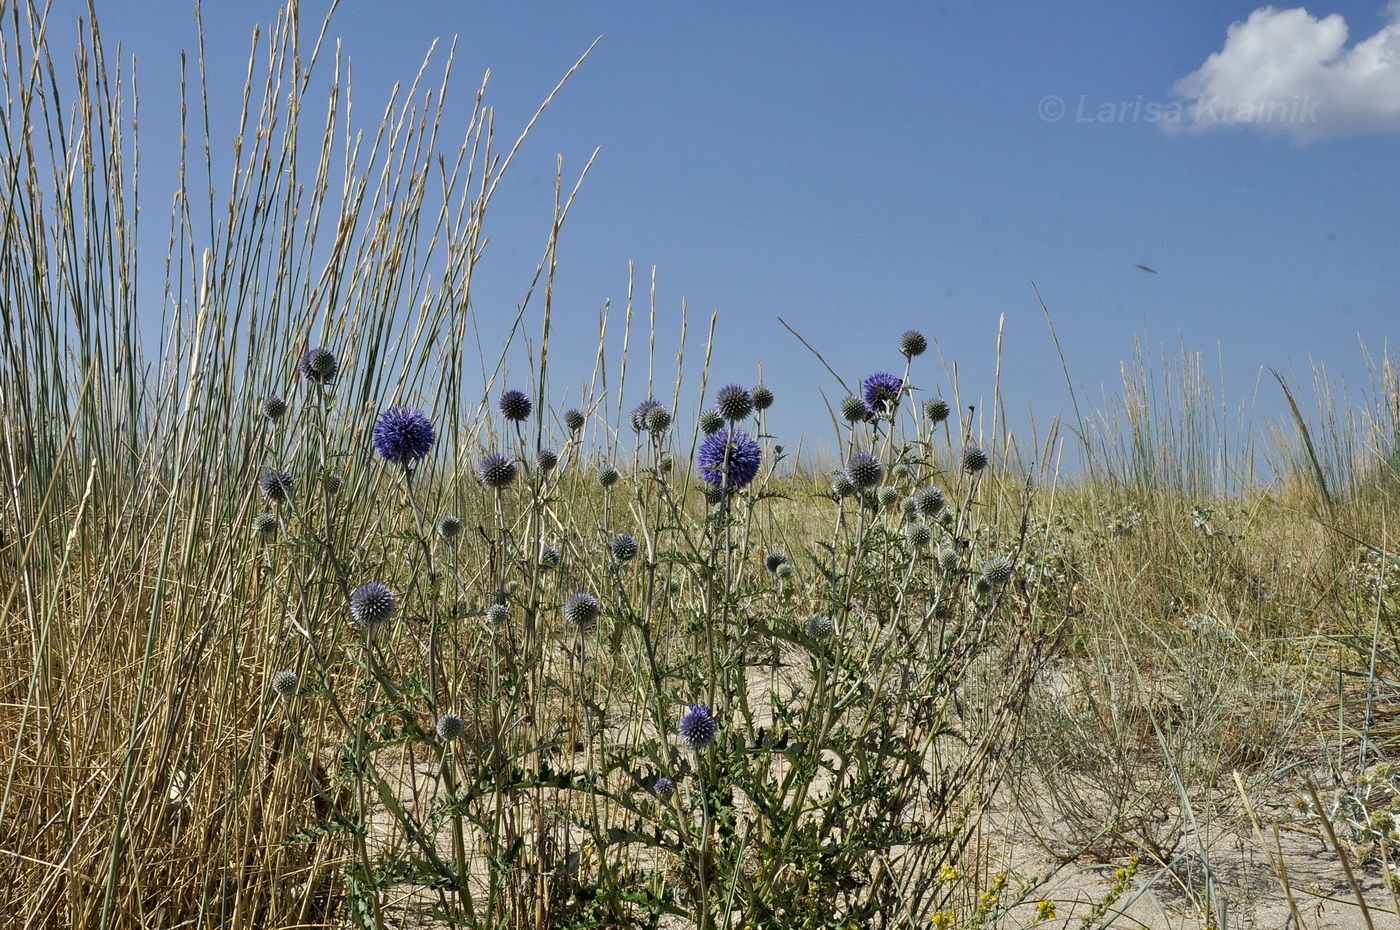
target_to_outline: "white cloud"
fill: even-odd
[[[1400,0],[1392,0],[1388,7],[1389,21],[1375,34],[1347,48],[1348,28],[1344,17],[1335,13],[1319,19],[1302,8],[1281,10],[1271,6],[1256,9],[1246,21],[1230,24],[1223,49],[1210,55],[1200,68],[1178,81],[1172,91],[1183,103],[1181,119],[1170,126],[1197,131],[1236,127],[1308,141],[1359,132],[1400,132]]]

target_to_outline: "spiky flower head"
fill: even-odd
[[[507,487],[514,482],[518,471],[516,463],[511,459],[500,453],[490,453],[481,457],[478,464],[478,476],[480,480],[486,487],[498,490]]]
[[[870,410],[864,401],[857,397],[849,396],[841,402],[840,409],[842,417],[849,423],[853,424],[865,421],[870,417]]]
[[[974,586],[975,592],[980,595],[984,595],[990,593],[993,587],[991,580],[984,575],[980,575],[977,579]]]
[[[274,674],[271,681],[271,689],[273,693],[281,697],[286,697],[295,693],[299,684],[299,677],[296,671],[292,669],[283,669]]]
[[[775,399],[772,390],[762,383],[753,388],[751,393],[754,409],[758,411],[764,411],[771,407]]]
[[[506,624],[510,618],[509,608],[503,603],[495,602],[488,606],[485,613],[486,620],[489,624],[496,625]]]
[[[463,521],[457,515],[448,513],[442,516],[436,524],[436,529],[439,536],[446,541],[451,542],[457,540],[462,534],[464,527]]]
[[[652,410],[662,408],[660,402],[652,398],[648,398],[633,408],[629,415],[629,421],[634,432],[640,432],[648,428],[647,419]]]
[[[620,479],[620,474],[614,466],[608,463],[605,463],[599,466],[596,477],[600,486],[604,488],[610,488],[616,484]]]
[[[927,524],[920,522],[914,522],[906,525],[904,530],[907,541],[913,548],[922,549],[930,545],[932,541],[932,530]]]
[[[919,331],[911,329],[904,332],[900,339],[900,352],[910,359],[921,355],[928,349],[928,339]]]
[[[637,556],[639,549],[638,541],[633,536],[626,534],[619,534],[612,539],[609,545],[609,550],[612,557],[616,562],[623,563],[631,561]]]
[[[645,428],[653,433],[661,433],[670,427],[672,420],[671,412],[663,406],[658,405],[650,409],[645,420]]]
[[[714,487],[707,485],[703,490],[704,496],[707,503],[712,506],[717,506],[722,503],[731,492],[723,488],[718,487]]]
[[[307,351],[298,364],[298,370],[307,381],[322,385],[329,384],[337,375],[339,368],[338,360],[332,351],[323,346],[317,346]]]
[[[557,452],[551,448],[546,447],[538,450],[535,457],[536,468],[542,473],[547,473],[553,470],[557,466],[559,459]]]
[[[716,433],[724,427],[725,423],[724,419],[718,412],[711,410],[706,410],[700,414],[699,421],[699,425],[701,429],[707,436]]]
[[[886,372],[877,372],[862,380],[862,393],[871,415],[879,415],[893,410],[898,404],[903,388],[903,380]]]
[[[663,453],[657,461],[657,469],[661,475],[668,475],[674,468],[674,458],[668,453]]]
[[[863,451],[856,451],[849,457],[845,472],[851,483],[858,490],[863,490],[875,487],[880,484],[883,479],[885,471],[884,465],[877,456],[872,453]]]
[[[788,555],[782,551],[774,550],[767,553],[764,561],[765,569],[771,573],[776,573],[781,566],[789,564],[790,560]]]
[[[435,433],[432,423],[421,410],[405,407],[388,408],[380,414],[373,429],[373,445],[379,456],[389,463],[406,467],[412,466],[428,454],[435,439]]]
[[[919,515],[917,499],[913,495],[903,498],[900,504],[902,514],[905,520],[915,520]]]
[[[529,395],[522,391],[515,389],[510,389],[503,392],[498,402],[498,408],[505,419],[509,421],[518,423],[527,420],[533,410],[533,403]]]
[[[262,400],[261,410],[264,417],[271,420],[279,420],[285,416],[288,411],[288,402],[283,398],[276,395],[269,395]]]
[[[731,384],[723,387],[716,393],[715,410],[730,423],[742,421],[747,418],[753,410],[754,405],[752,395],[748,389],[738,384]]]
[[[734,489],[745,487],[753,481],[758,473],[762,456],[758,443],[744,431],[729,431],[708,436],[701,445],[698,456],[701,473],[704,479],[710,486]]]
[[[974,444],[965,448],[962,455],[962,463],[964,470],[971,474],[978,474],[988,466],[988,458],[985,452],[978,446]]]
[[[270,468],[263,471],[259,479],[259,490],[266,499],[275,503],[281,503],[286,501],[291,497],[293,490],[293,479],[291,473],[286,469]]]
[[[833,478],[831,484],[831,491],[834,496],[838,498],[844,498],[852,495],[856,493],[857,489],[845,471],[836,474]]]
[[[694,749],[704,748],[714,741],[718,731],[718,725],[712,715],[709,706],[702,704],[693,704],[688,706],[678,725],[678,734],[683,742]]]
[[[877,498],[879,505],[882,509],[887,509],[892,507],[900,500],[900,494],[897,488],[888,485],[879,488]]]
[[[675,783],[670,777],[662,776],[656,779],[653,784],[651,790],[656,796],[664,798],[669,796],[675,791]]]
[[[944,510],[939,517],[939,521],[945,528],[952,528],[955,522],[954,513],[950,510]]]
[[[551,568],[556,567],[560,564],[561,558],[560,552],[554,546],[547,544],[543,544],[540,553],[540,562],[544,567]]]
[[[930,519],[935,518],[944,508],[946,500],[942,491],[935,486],[930,485],[922,488],[915,492],[914,497],[919,513],[923,516]]]
[[[997,554],[989,558],[983,566],[981,574],[994,586],[1002,586],[1011,580],[1014,571],[1012,562],[1005,555]]]
[[[583,627],[592,623],[598,618],[600,611],[600,604],[597,598],[589,592],[575,592],[566,597],[563,607],[563,613],[565,620],[576,626]]]
[[[435,723],[434,729],[439,740],[445,743],[457,741],[464,737],[466,733],[466,721],[459,715],[451,712],[440,715]]]
[[[279,521],[273,513],[259,513],[252,518],[252,526],[254,533],[263,540],[270,540],[275,538],[279,530]]]
[[[568,430],[575,433],[582,429],[585,424],[585,417],[583,413],[575,408],[569,408],[563,415],[563,421]]]
[[[352,617],[356,623],[363,627],[370,628],[380,625],[393,617],[398,607],[397,597],[387,585],[377,581],[370,581],[355,589],[350,596],[349,606]]]
[[[937,425],[947,420],[950,415],[950,408],[947,402],[941,398],[935,398],[927,401],[924,405],[924,414],[930,420],[932,424]]]
[[[830,616],[825,614],[814,614],[807,623],[807,635],[814,639],[821,640],[829,638],[835,634],[835,627],[834,622]]]
[[[322,478],[321,484],[327,494],[333,496],[339,493],[343,485],[343,477],[338,473],[325,473]]]
[[[958,557],[956,551],[950,548],[940,549],[938,556],[939,567],[946,572],[951,572],[957,567],[958,561]]]
[[[789,562],[785,562],[775,568],[774,573],[777,578],[784,580],[791,578],[794,573],[793,565]]]

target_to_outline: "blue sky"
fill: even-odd
[[[827,417],[812,389],[834,390],[821,368],[777,323],[779,314],[804,332],[845,375],[901,366],[896,337],[908,326],[922,329],[959,363],[964,397],[989,396],[998,314],[1007,315],[1002,387],[1015,423],[1031,407],[1040,422],[1069,409],[1062,377],[1030,281],[1049,302],[1074,380],[1091,396],[1114,390],[1135,335],[1224,357],[1228,395],[1248,399],[1262,365],[1302,374],[1314,358],[1354,383],[1364,374],[1360,338],[1378,355],[1387,336],[1400,331],[1400,132],[1371,106],[1390,86],[1364,87],[1345,99],[1319,85],[1324,128],[1309,135],[1247,126],[1171,132],[1133,113],[1135,104],[1171,103],[1173,87],[1225,46],[1227,26],[1250,18],[1257,4],[1226,2],[940,3],[834,4],[471,3],[347,2],[333,25],[351,59],[363,114],[375,109],[394,80],[411,76],[431,39],[458,35],[457,98],[464,122],[478,75],[490,66],[500,135],[511,136],[570,63],[599,34],[603,42],[540,125],[494,207],[492,252],[475,297],[484,320],[512,312],[544,245],[556,152],[576,171],[596,145],[603,148],[560,247],[560,337],[591,343],[598,306],[624,297],[627,261],[658,266],[662,359],[672,356],[679,299],[690,299],[693,335],[712,307],[721,313],[714,378],[753,381],[759,364],[780,398],[771,420],[781,433],[820,435]],[[178,49],[193,45],[193,17],[177,3],[125,0],[98,5],[105,35],[137,55],[143,94],[143,185],[162,210],[173,184],[174,93]],[[208,53],[234,107],[251,29],[274,16],[275,2],[208,3]],[[1383,4],[1338,2],[1257,25],[1323,33],[1313,20],[1338,13],[1350,31],[1347,48],[1394,23]],[[1268,65],[1248,60],[1203,76],[1213,92],[1233,92]],[[593,359],[560,354],[565,376],[583,377]],[[1267,415],[1281,411],[1276,387],[1264,384],[1259,405]],[[1079,118],[1126,103],[1127,118],[1106,122]],[[915,381],[934,389],[944,380],[935,358]],[[1066,104],[1058,121],[1041,115],[1049,94]],[[1284,56],[1299,40],[1287,32],[1274,35]],[[1317,69],[1297,78],[1308,94]]]

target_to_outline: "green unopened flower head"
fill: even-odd
[[[297,691],[299,683],[299,677],[296,671],[292,669],[283,669],[274,674],[271,681],[271,689],[273,693],[281,697],[288,697]]]
[[[616,468],[610,464],[605,463],[599,466],[596,477],[600,486],[606,489],[615,486],[620,479],[620,474]]]
[[[920,522],[916,522],[905,525],[905,535],[908,542],[914,549],[922,549],[928,547],[932,541],[932,530],[928,525]]]
[[[448,743],[462,739],[466,733],[466,722],[460,715],[453,713],[445,713],[438,717],[434,729],[440,741]]]
[[[276,516],[270,513],[259,513],[252,519],[252,526],[255,533],[261,540],[270,541],[277,536],[279,529],[279,522]]]

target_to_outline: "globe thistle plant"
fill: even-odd
[[[483,485],[494,490],[501,490],[513,483],[517,475],[517,466],[514,461],[499,453],[490,453],[480,458],[478,465],[478,476]]]
[[[900,352],[910,359],[922,355],[928,348],[927,338],[919,331],[911,329],[903,333],[900,339]]]
[[[686,745],[694,749],[703,749],[714,741],[718,731],[718,726],[708,706],[703,704],[691,704],[678,723],[678,735]]]
[[[921,549],[928,547],[932,541],[932,530],[928,525],[920,522],[906,524],[904,531],[906,539],[912,548]]]
[[[902,499],[900,506],[902,515],[906,521],[911,521],[917,519],[919,515],[918,504],[917,499],[913,496],[909,496]]]
[[[858,397],[850,396],[843,400],[840,406],[840,411],[843,419],[852,424],[863,422],[870,418],[871,412],[864,401]]]
[[[997,554],[989,558],[982,568],[981,574],[993,587],[1000,587],[1010,581],[1014,572],[1013,565],[1010,559],[1003,555]]]
[[[931,485],[915,491],[914,498],[919,514],[929,519],[935,518],[944,508],[946,501],[944,494],[939,488]]]
[[[754,409],[761,412],[765,411],[771,407],[775,398],[772,390],[762,383],[753,388],[751,395]]]
[[[282,503],[287,501],[293,493],[293,479],[291,473],[286,469],[270,468],[263,471],[258,482],[259,489],[264,498],[274,503]]]
[[[379,456],[389,463],[407,468],[414,465],[428,454],[435,439],[435,433],[432,423],[421,410],[405,407],[395,407],[383,411],[377,419],[373,431],[373,445]]]
[[[627,534],[619,534],[612,539],[609,545],[609,551],[615,562],[622,563],[629,562],[636,558],[639,550],[638,542],[635,537]]]
[[[672,418],[670,411],[663,406],[657,405],[649,410],[645,419],[645,428],[649,431],[656,434],[664,432],[671,426]]]
[[[533,409],[533,403],[529,395],[522,391],[514,389],[504,391],[498,402],[498,408],[504,418],[509,422],[521,423],[528,419]]]
[[[956,552],[950,548],[940,549],[938,556],[939,567],[946,572],[952,572],[957,568],[958,562],[958,557]]]
[[[924,405],[924,411],[925,415],[933,425],[937,425],[947,420],[950,415],[950,408],[947,402],[941,398],[935,398],[927,401]]]
[[[712,434],[701,445],[698,456],[702,477],[711,486],[733,490],[748,486],[758,474],[762,456],[758,443],[743,430]]]
[[[597,598],[589,592],[575,592],[566,597],[563,607],[563,614],[566,621],[577,627],[585,627],[596,621],[600,613],[600,604]]]
[[[333,352],[324,346],[319,346],[311,349],[304,355],[298,364],[298,370],[307,381],[320,385],[326,385],[334,380],[339,370],[339,363]]]
[[[862,380],[862,394],[871,415],[876,415],[891,411],[898,405],[903,389],[903,380],[886,372],[877,372]]]
[[[856,451],[850,456],[847,462],[845,473],[854,488],[858,490],[865,490],[878,486],[883,479],[885,471],[884,465],[877,456],[872,453],[863,451]]]
[[[281,420],[288,411],[287,401],[278,395],[269,395],[262,401],[261,410],[263,416],[270,420]]]
[[[576,433],[580,431],[585,424],[585,417],[583,413],[575,408],[569,408],[563,415],[563,421],[567,429],[572,433]]]
[[[434,726],[435,733],[441,742],[448,743],[454,742],[463,738],[466,733],[466,722],[460,715],[448,712],[439,716]]]
[[[782,551],[774,550],[767,553],[764,561],[765,569],[770,573],[776,574],[783,565],[789,564],[790,560],[788,555]]]
[[[962,464],[965,471],[971,475],[975,475],[983,471],[988,466],[988,458],[985,452],[978,446],[974,444],[965,448],[962,455]]]
[[[292,669],[283,669],[274,674],[271,681],[271,690],[279,697],[289,697],[297,691],[299,684],[299,677],[296,671]]]
[[[349,603],[351,615],[356,623],[367,629],[379,626],[392,618],[397,611],[398,603],[396,595],[387,585],[377,581],[370,581],[360,586],[351,593]]]
[[[900,500],[900,494],[897,488],[887,485],[879,488],[877,497],[878,503],[881,509],[888,509],[894,506]]]
[[[561,561],[561,555],[557,548],[548,544],[543,544],[540,553],[540,561],[541,565],[547,568],[553,568],[558,566]]]
[[[725,422],[723,417],[718,413],[712,410],[706,410],[700,414],[699,421],[699,425],[703,433],[708,436],[713,434],[724,428]]]
[[[784,562],[774,570],[774,576],[781,580],[786,580],[791,578],[794,573],[794,568],[791,562]]]
[[[639,433],[648,428],[648,417],[652,410],[661,409],[662,405],[656,399],[648,398],[633,408],[629,415],[629,421],[633,431]]]
[[[834,476],[830,485],[832,494],[838,499],[848,497],[856,493],[857,489],[846,472],[840,472]]]
[[[545,447],[538,450],[535,457],[535,464],[538,471],[542,473],[546,473],[550,472],[557,466],[559,459],[557,452],[550,448]]]
[[[252,520],[252,527],[255,534],[264,541],[270,541],[277,536],[280,524],[275,514],[263,512],[254,516]]]
[[[752,395],[748,389],[738,384],[731,384],[719,389],[716,395],[715,410],[726,420],[732,423],[738,422],[747,418],[753,410],[754,406]]]
[[[815,614],[808,620],[806,631],[808,636],[817,640],[823,640],[832,637],[835,633],[835,627],[834,622],[830,616],[825,614]]]
[[[599,466],[596,477],[599,485],[605,489],[610,488],[617,484],[620,479],[620,474],[616,468],[610,464],[606,463]]]
[[[657,796],[663,798],[669,797],[675,791],[675,783],[670,777],[662,776],[656,779],[653,784],[651,790]]]
[[[510,618],[509,608],[504,603],[496,602],[488,606],[485,613],[485,617],[488,624],[495,625],[502,625],[508,622]]]
[[[439,537],[448,542],[455,542],[462,534],[464,527],[463,521],[456,514],[445,514],[437,521],[436,528]]]
[[[327,495],[333,496],[339,493],[343,485],[343,477],[338,473],[327,473],[322,476],[321,484]]]

